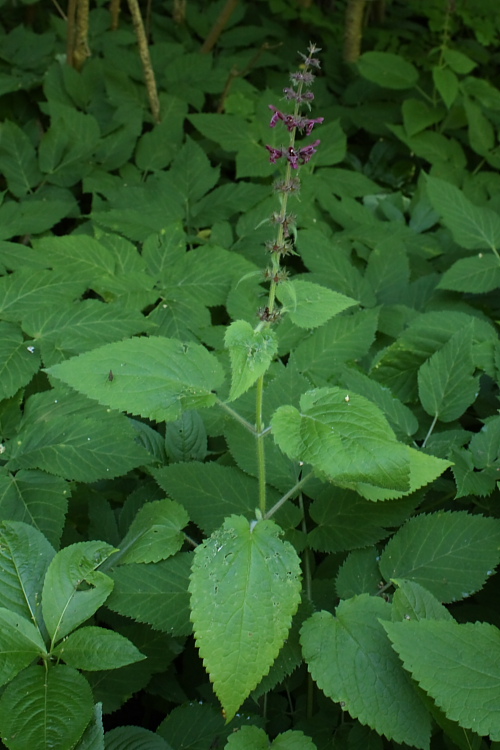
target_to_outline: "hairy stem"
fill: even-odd
[[[257,433],[256,437],[258,476],[259,486],[259,507],[263,517],[266,512],[266,474],[265,457],[263,428],[264,428],[262,417],[263,400],[264,375],[257,380],[256,397],[256,427]]]
[[[229,414],[237,421],[249,431],[255,434],[257,433],[256,427],[249,422],[237,412],[224,402],[218,399],[217,403],[221,408]]]
[[[271,518],[277,511],[305,485],[308,480],[314,476],[314,472],[311,472],[302,477],[285,495],[283,495],[271,509],[265,513],[264,518],[267,519]]]

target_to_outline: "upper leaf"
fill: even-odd
[[[381,622],[390,619],[390,605],[378,598],[363,594],[342,602],[337,608],[335,616],[325,611],[316,613],[303,624],[301,636],[304,657],[313,678],[326,695],[346,708],[351,716],[397,742],[425,749],[429,747],[430,733],[430,717],[394,654],[384,632]]]
[[[182,530],[189,522],[189,518],[185,509],[175,501],[167,499],[147,503],[139,510],[126,535],[120,544],[120,550],[116,558],[122,563],[145,563],[158,562],[176,553],[181,547],[184,541]]]
[[[229,351],[231,361],[232,381],[229,399],[231,401],[237,398],[247,391],[267,370],[277,351],[277,341],[274,333],[271,329],[255,331],[248,322],[241,320],[236,320],[227,328],[225,336],[225,344]]]
[[[107,598],[113,589],[113,582],[110,577],[96,570],[100,564],[115,551],[110,545],[96,541],[73,544],[61,550],[53,559],[48,568],[42,592],[42,608],[44,620],[53,643],[58,641],[77,627],[94,614]]]
[[[300,279],[293,279],[279,284],[277,288],[277,296],[289,315],[292,322],[296,325],[303,328],[314,328],[322,325],[328,320],[351,306],[358,304],[355,300],[318,284]]]
[[[78,669],[90,671],[98,671],[119,668],[146,658],[128,639],[116,632],[100,627],[89,626],[80,628],[68,636],[52,651],[53,655],[65,661],[67,665]]]
[[[135,338],[106,345],[51,367],[47,371],[80,392],[108,406],[159,421],[178,419],[183,409],[211,406],[216,400],[212,390],[220,386],[223,380],[223,373],[220,363],[203,347],[194,343],[183,344],[178,340],[159,337]]]
[[[348,394],[339,388],[324,388],[307,392],[300,399],[301,412],[290,406],[282,406],[275,413],[272,419],[273,436],[280,447],[291,458],[309,463],[322,472],[330,479],[339,483],[364,482],[385,488],[403,491],[409,489],[410,468],[407,447],[398,443],[382,412],[373,404],[363,397],[356,394]]]
[[[488,623],[460,623],[433,619],[420,621],[386,622],[382,623],[396,651],[402,659],[404,666],[451,720],[458,722],[463,727],[472,729],[480,735],[489,735],[494,742],[500,740],[500,718],[496,698],[500,676],[500,633],[496,627]]]
[[[500,560],[500,521],[458,511],[423,515],[410,519],[390,540],[381,556],[380,569],[386,581],[396,578],[408,579],[421,584],[443,602],[457,601],[469,596],[482,587]]]
[[[40,632],[33,623],[9,610],[2,607],[0,611],[0,685],[4,685],[23,669],[36,659],[46,654],[46,649]]]
[[[198,647],[228,720],[232,719],[245,699],[268,671],[276,658],[290,628],[292,617],[300,602],[300,561],[292,546],[278,538],[280,528],[272,521],[249,522],[241,516],[231,516],[218,531],[196,549],[190,583],[192,618]]]

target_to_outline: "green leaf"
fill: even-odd
[[[304,623],[301,636],[304,658],[314,680],[327,696],[347,709],[350,715],[390,739],[426,750],[429,746],[430,734],[430,718],[387,640],[382,623],[390,618],[390,605],[378,598],[364,594],[343,602],[337,607],[336,616],[324,611],[316,613]]]
[[[324,388],[307,392],[301,397],[300,411],[291,406],[282,406],[275,413],[271,422],[274,439],[281,449],[292,459],[307,462],[327,476],[330,480],[343,484],[353,482],[366,482],[383,488],[403,491],[408,490],[410,470],[407,446],[398,443],[382,412],[373,404],[363,397],[356,394],[348,394],[339,388]]]
[[[360,73],[364,78],[383,87],[397,90],[411,88],[417,83],[419,77],[417,69],[403,57],[399,55],[387,52],[371,51],[362,54],[357,62],[357,66]]]
[[[399,623],[382,623],[396,651],[402,660],[405,668],[445,713],[448,718],[482,736],[487,735],[494,741],[500,740],[500,721],[497,705],[494,698],[500,678],[500,645],[498,628],[488,623],[460,623],[438,620],[422,620],[418,622],[406,621]]]
[[[113,582],[110,577],[98,571],[98,566],[115,551],[110,545],[97,541],[75,543],[58,552],[49,565],[43,586],[42,597],[42,609],[44,620],[53,643],[58,641],[92,616],[108,597],[113,588]]]
[[[90,159],[99,141],[100,131],[97,120],[91,114],[85,114],[67,106],[51,102],[51,124],[41,141],[39,151],[39,167],[49,181],[57,185],[68,187],[73,185],[80,180],[91,168]]]
[[[395,621],[411,620],[416,621],[425,619],[446,620],[453,620],[452,616],[446,608],[426,589],[415,581],[400,579],[394,579],[393,581],[397,587],[393,597],[392,606],[392,620]]]
[[[153,628],[179,636],[190,634],[188,582],[192,557],[189,553],[179,553],[174,556],[158,563],[148,565],[142,564],[131,564],[118,567],[111,575],[115,584],[113,592],[105,604],[108,608],[125,616],[131,617],[140,622],[150,624]]]
[[[338,571],[335,581],[335,589],[339,598],[346,600],[361,594],[369,594],[374,597],[380,593],[380,573],[378,565],[378,555],[375,547],[370,547],[355,550],[349,554]]]
[[[320,167],[331,166],[343,161],[347,152],[347,138],[342,128],[340,120],[338,119],[325,125],[322,124],[318,131],[314,130],[314,135],[318,134],[321,141],[321,145],[317,153],[314,157],[314,167]]]
[[[69,484],[59,477],[53,477],[41,471],[17,471],[15,476],[4,470],[0,470],[0,514],[4,521],[20,521],[30,524],[42,532],[53,546],[58,548],[66,516],[70,491]]]
[[[404,126],[407,133],[410,138],[425,130],[438,122],[442,119],[444,113],[442,108],[429,106],[427,103],[419,99],[408,98],[403,101],[402,109]]]
[[[294,325],[304,328],[314,328],[322,325],[328,320],[351,306],[359,304],[355,300],[340,294],[318,284],[299,279],[280,283],[277,288],[277,296]]]
[[[496,212],[487,207],[476,206],[455,186],[445,181],[435,177],[430,176],[426,178],[428,196],[433,206],[442,217],[444,224],[450,229],[457,244],[466,249],[500,249],[500,218]]]
[[[104,733],[102,717],[102,703],[96,703],[94,707],[93,716],[91,722],[89,723],[75,749],[76,750],[105,750],[104,739]]]
[[[120,544],[120,551],[117,556],[121,564],[126,563],[148,563],[157,562],[173,555],[183,546],[184,536],[182,529],[189,523],[189,517],[185,509],[173,500],[165,499],[147,503],[139,510],[126,535]]]
[[[413,498],[403,501],[388,501],[380,505],[369,502],[350,490],[330,487],[332,485],[323,485],[318,493],[312,493],[314,500],[308,512],[317,525],[308,535],[309,544],[313,549],[323,552],[336,552],[353,549],[375,544],[387,535],[387,528],[398,526],[405,521],[418,502]],[[310,484],[307,493],[311,493]]]
[[[10,681],[23,669],[36,659],[46,655],[46,650],[44,642],[39,630],[29,621],[23,617],[3,607],[0,610],[0,686]]]
[[[49,305],[53,308],[62,303],[68,302],[81,295],[86,289],[86,282],[63,271],[39,270],[33,271],[28,268],[24,268],[0,279],[0,314],[4,320],[19,321],[27,315],[43,306]]]
[[[500,521],[460,511],[417,516],[411,519],[394,535],[385,548],[380,561],[380,569],[385,581],[402,578],[417,582],[423,586],[442,602],[458,601],[471,595],[483,586],[500,560]]]
[[[232,373],[232,380],[229,401],[235,400],[249,389],[268,369],[277,351],[277,343],[276,336],[271,329],[254,330],[248,322],[239,319],[230,324],[226,331],[225,338],[225,345],[229,350]]]
[[[293,360],[299,371],[321,385],[328,381],[332,376],[338,364],[360,359],[367,353],[374,340],[378,322],[378,310],[364,310],[359,312],[337,316],[329,321],[299,343],[293,354]]]
[[[277,736],[271,744],[264,730],[254,726],[244,725],[240,729],[229,736],[225,750],[316,750],[316,746],[308,736],[304,735],[302,731],[290,730]]]
[[[479,253],[471,258],[464,258],[457,261],[447,270],[444,273],[439,281],[438,288],[471,293],[486,293],[500,287],[500,262],[496,256],[488,254]]]
[[[137,726],[122,726],[117,727],[106,733],[105,738],[106,742],[105,746],[106,750],[172,750],[172,747],[159,735],[147,729]]]
[[[194,411],[190,411],[182,414],[179,420],[168,423],[165,435],[165,449],[168,456],[172,462],[203,461],[207,454],[207,435],[204,423],[198,412]]]
[[[210,745],[215,746],[222,743],[232,731],[235,723],[230,727],[225,726],[221,711],[212,704],[207,703],[190,701],[174,708],[160,725],[156,733],[165,739],[173,749],[183,748],[197,750],[210,750]]]
[[[116,632],[95,626],[87,626],[79,629],[69,635],[52,651],[53,655],[65,661],[68,666],[81,670],[96,671],[119,668],[146,658],[128,639]]]
[[[91,689],[85,678],[76,671],[64,665],[58,665],[47,668],[42,666],[32,666],[22,672],[7,686],[0,699],[0,733],[9,750],[50,750],[54,748],[61,750],[71,750],[82,735],[92,716],[93,710],[93,701]]]
[[[51,367],[47,371],[80,392],[102,404],[158,421],[178,419],[183,409],[211,406],[217,400],[211,391],[221,385],[223,378],[223,371],[216,358],[203,347],[192,343],[184,344],[176,340],[157,337],[131,339],[106,345]],[[114,377],[109,378],[110,371]]]
[[[161,487],[186,508],[192,521],[198,525],[205,534],[209,535],[221,525],[226,517],[233,514],[254,514],[258,495],[258,484],[256,479],[231,466],[225,466],[212,462],[205,463],[192,462],[188,464],[174,464],[151,472]]]
[[[250,522],[241,516],[231,516],[218,531],[196,549],[190,584],[192,617],[197,645],[217,695],[225,711],[227,721],[231,720],[242,703],[268,671],[276,658],[290,629],[291,621],[300,601],[300,561],[293,547],[279,539],[280,528],[271,521]]]
[[[186,142],[176,156],[170,168],[170,174],[175,183],[176,187],[186,204],[193,204],[214,187],[218,180],[220,169],[211,166],[205,152],[197,142],[187,137]]]
[[[472,326],[457,331],[444,346],[429,358],[420,368],[418,375],[419,396],[423,407],[430,416],[436,417],[443,422],[450,422],[458,419],[475,400],[479,389],[479,382],[472,374],[475,368],[472,356]]]
[[[87,482],[114,477],[150,462],[151,458],[150,454],[134,440],[136,434],[133,427],[123,415],[110,413],[99,420],[95,418],[86,419],[77,414],[56,418],[45,424],[43,429],[27,420],[14,440],[9,443],[7,468],[11,470],[36,468],[71,480],[77,480]]]
[[[40,366],[40,357],[38,351],[31,343],[24,340],[21,329],[16,325],[0,321],[0,399],[10,398],[21,388],[28,384]]]
[[[77,210],[76,203],[70,194],[56,195],[45,193],[41,190],[37,191],[36,195],[28,196],[20,202],[12,201],[6,201],[0,207],[0,240],[10,239],[19,235],[36,234],[47,231],[73,211]],[[77,283],[73,279],[72,284]],[[27,273],[32,273],[27,269]]]
[[[451,69],[440,67],[434,67],[432,70],[432,75],[434,84],[448,110],[452,106],[456,99],[459,91],[459,82],[457,77]]]
[[[470,495],[474,496],[483,497],[490,495],[495,488],[498,476],[495,468],[482,471],[478,471],[474,463],[473,457],[470,451],[455,449],[450,453],[453,460],[452,470],[457,488],[456,499]]]
[[[6,120],[0,128],[0,169],[7,180],[10,192],[18,198],[22,198],[42,181],[42,176],[38,168],[34,145],[24,131],[12,121]]]
[[[477,63],[476,63],[463,53],[457,50],[447,48],[443,50],[443,58],[449,67],[456,73],[464,75],[470,73],[473,69],[477,67]]]
[[[3,605],[7,607],[14,613],[36,624],[44,633],[40,607],[40,603],[43,583],[47,569],[56,552],[43,535],[36,529],[24,523],[12,521],[4,521],[0,527],[0,599]]]

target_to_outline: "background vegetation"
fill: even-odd
[[[500,17],[497,0],[355,0],[153,1],[147,4],[27,2],[0,0],[0,738],[8,750],[206,750],[210,748],[312,750],[400,747],[482,749],[499,744],[500,647],[498,606],[500,426],[498,411],[500,247]],[[284,259],[290,283],[277,290],[283,320],[269,326],[266,242],[274,235],[268,219],[279,205],[271,187],[279,172],[264,146],[284,147],[286,129],[269,129],[270,104],[284,109],[283,90],[311,40],[321,47],[311,118],[325,118],[312,135],[322,141],[312,160],[301,168],[294,251]],[[227,626],[244,611],[240,629]]]

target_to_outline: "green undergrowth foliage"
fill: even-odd
[[[355,66],[341,64],[342,3],[240,2],[210,55],[199,51],[225,3],[187,1],[185,24],[174,23],[172,3],[153,3],[150,22],[151,55],[160,93],[161,123],[153,124],[132,26],[124,8],[120,28],[112,32],[104,3],[91,7],[90,57],[80,72],[64,64],[65,24],[45,2],[34,9],[3,0],[0,37],[0,739],[7,750],[346,750],[414,747],[424,750],[485,750],[500,743],[500,614],[496,568],[500,560],[500,341],[500,187],[498,43],[500,27],[492,2],[388,2],[384,24],[367,19],[364,52]]]

